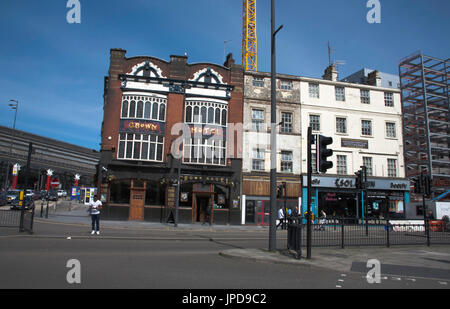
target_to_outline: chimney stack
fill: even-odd
[[[335,68],[335,64],[330,64],[332,65],[328,66],[324,72],[324,75],[321,77],[325,80],[336,81],[338,81],[338,73],[336,69]]]
[[[370,85],[380,87],[381,85],[381,78],[378,70],[376,70],[368,74],[367,80],[367,84]]]

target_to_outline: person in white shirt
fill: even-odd
[[[275,227],[278,228],[282,223],[283,225],[284,213],[282,207],[280,207],[278,211],[278,218],[279,222],[277,226]]]
[[[99,200],[97,195],[94,195],[94,201],[89,203],[89,208],[91,216],[92,224],[92,230],[91,234],[92,236],[95,232],[98,236],[100,234],[99,230],[100,212],[102,205],[101,201]]]

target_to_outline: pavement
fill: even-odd
[[[302,255],[300,259],[296,258],[293,252],[281,248],[286,244],[286,231],[277,230],[278,250],[272,252],[262,248],[242,248],[238,247],[220,251],[219,255],[226,258],[263,263],[283,264],[292,266],[307,267],[318,267],[344,273],[350,272],[367,273],[371,268],[367,261],[375,259],[381,263],[381,274],[401,277],[430,278],[438,280],[450,280],[450,245],[422,246],[362,247],[332,248],[312,248],[312,254],[310,259],[306,259],[306,248],[302,248]],[[102,238],[114,238],[155,239],[159,237],[163,239],[175,238],[181,235],[184,240],[189,239],[188,233],[192,234],[192,239],[209,239],[209,241],[222,241],[243,238],[259,240],[261,244],[266,244],[269,227],[251,226],[184,224],[179,224],[176,228],[171,224],[163,224],[156,222],[115,221],[101,220]],[[35,221],[41,226],[58,225],[65,225],[66,233],[61,237],[89,237],[90,225],[90,220],[85,206],[76,202],[58,201],[58,203],[50,203],[50,207],[48,219],[40,218],[40,202],[36,203]],[[32,237],[47,237],[52,233],[44,231],[44,235],[40,232],[36,232]],[[82,228],[83,233],[75,232],[75,227]]]

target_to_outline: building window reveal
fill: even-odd
[[[362,123],[362,135],[368,136],[372,136],[372,121],[370,120],[362,120],[361,125]]]
[[[384,95],[385,106],[389,107],[393,107],[394,106],[393,97],[393,93],[387,92],[385,92]]]
[[[119,138],[118,159],[135,160],[152,161],[156,161],[161,162],[163,159],[163,155],[164,137],[156,135],[148,134],[140,134],[120,133]]]
[[[396,130],[395,123],[387,122],[386,123],[386,136],[389,138],[396,138]]]
[[[337,155],[337,174],[340,175],[346,175],[347,173],[347,156],[345,155]]]
[[[282,112],[281,115],[282,124],[281,125],[281,133],[292,133],[292,113],[288,112]]]
[[[345,88],[343,87],[335,87],[336,101],[345,101]]]
[[[137,96],[123,95],[121,117],[123,119],[129,118],[132,119],[144,119],[161,121],[165,121],[166,113],[166,99],[152,96]]]
[[[310,127],[311,127],[313,131],[320,131],[320,116],[318,115],[310,115]]]
[[[252,129],[257,132],[264,131],[264,111],[262,110],[252,109]]]
[[[388,177],[397,177],[397,160],[395,159],[387,159],[388,163]]]
[[[319,98],[319,84],[309,83],[309,96],[312,98]]]
[[[281,172],[290,173],[294,172],[293,171],[293,155],[292,151],[281,151]]]
[[[370,104],[370,91],[368,90],[361,89],[360,92],[361,99],[361,103],[366,104]]]
[[[336,120],[336,132],[339,133],[347,133],[347,129],[346,118],[337,117]]]
[[[252,170],[259,171],[263,171],[264,169],[264,150],[262,149],[253,149],[252,158]]]

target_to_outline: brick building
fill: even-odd
[[[105,78],[104,99],[104,116],[101,135],[101,164],[104,175],[98,185],[105,205],[103,215],[109,218],[166,222],[174,212],[179,162],[181,184],[180,188],[179,223],[203,222],[207,204],[213,205],[212,220],[219,224],[240,224],[240,185],[242,163],[241,156],[242,134],[239,130],[235,131],[235,124],[241,124],[243,111],[243,71],[241,66],[235,64],[230,54],[224,66],[208,63],[187,64],[187,56],[171,56],[169,62],[153,57],[125,57],[126,51],[121,49],[111,49],[109,73]]]

